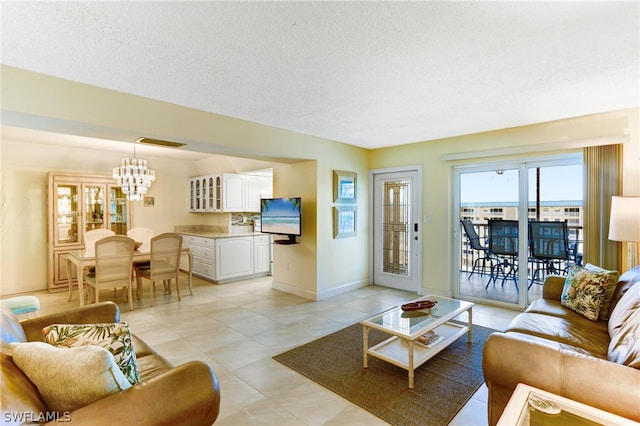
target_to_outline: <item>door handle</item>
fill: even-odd
[[[418,223],[415,223],[414,226],[414,232],[418,232]]]

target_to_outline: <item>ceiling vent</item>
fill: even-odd
[[[137,138],[136,142],[143,144],[159,146],[166,147],[179,148],[185,146],[186,146],[186,144],[177,142],[167,141],[156,139],[142,137],[138,139]]]

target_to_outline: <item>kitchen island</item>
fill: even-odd
[[[186,227],[176,227],[175,231],[183,236],[183,247],[190,247],[193,257],[193,274],[217,284],[222,284],[242,279],[269,275],[271,271],[271,236],[258,232],[226,232],[214,229],[207,229],[201,226],[190,228]]]

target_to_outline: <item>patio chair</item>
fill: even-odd
[[[489,230],[489,253],[498,259],[485,288],[487,288],[493,279],[494,285],[499,275],[502,275],[502,287],[507,278],[513,279],[517,290],[518,288],[517,278],[518,272],[518,263],[517,265],[519,230],[517,220],[490,219],[488,228]]]
[[[480,238],[475,229],[472,222],[467,219],[463,220],[459,220],[463,228],[467,237],[469,245],[473,251],[472,254],[472,270],[468,277],[469,278],[471,277],[477,268],[482,268],[482,272],[487,270],[487,261],[489,264],[489,269],[493,268],[493,262],[495,259],[491,257],[488,247],[484,246],[480,243]],[[478,257],[474,259],[473,253],[475,253],[478,252]],[[479,266],[481,262],[482,266]]]
[[[528,287],[529,289],[535,281],[539,273],[546,275],[553,274],[565,273],[570,259],[570,252],[568,238],[568,229],[566,221],[558,222],[532,221],[529,221],[529,237],[530,251],[532,263],[536,266],[531,277],[531,281]]]

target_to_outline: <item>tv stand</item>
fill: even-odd
[[[296,240],[296,236],[292,235],[288,235],[288,239],[284,240],[274,240],[274,244],[287,245],[295,244],[299,243]]]

